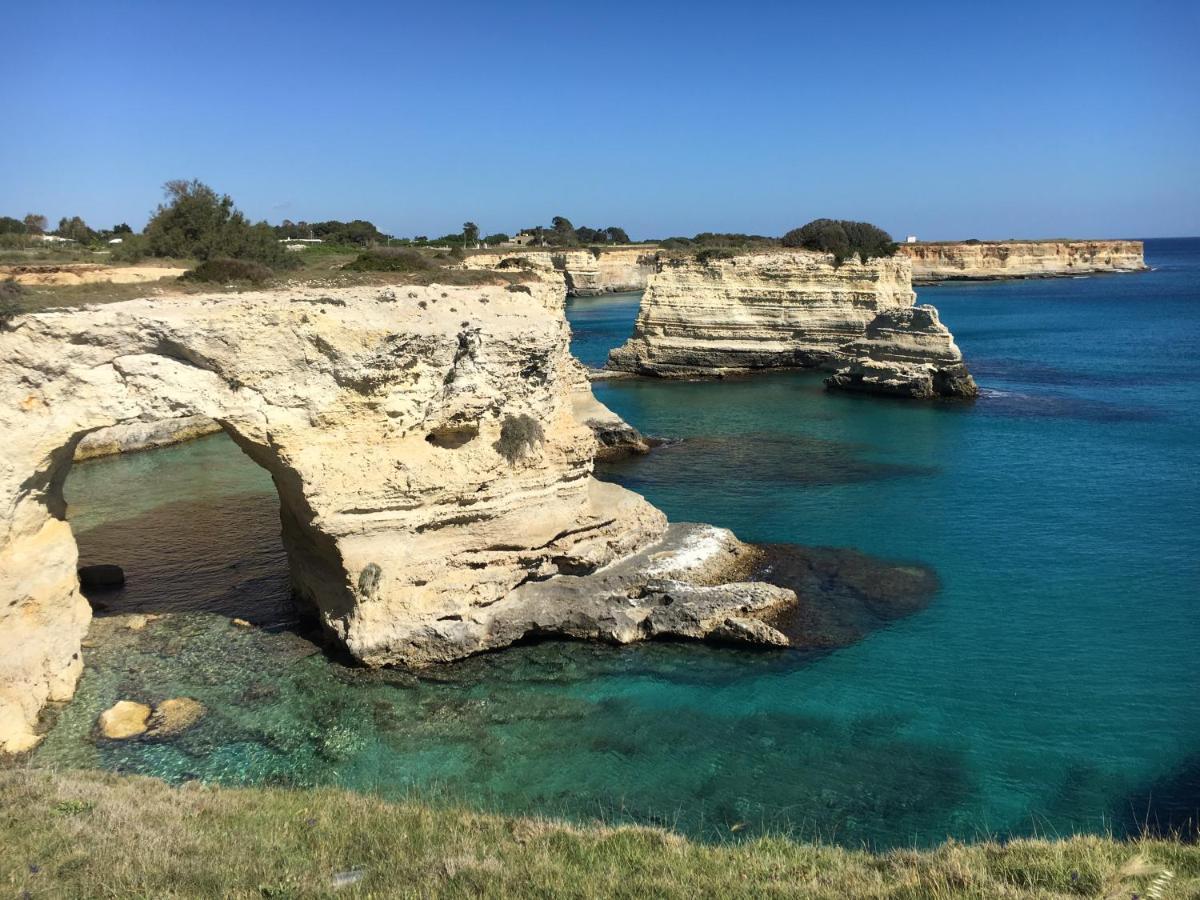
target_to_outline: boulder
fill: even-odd
[[[179,734],[196,724],[204,715],[206,710],[203,704],[191,698],[182,697],[164,700],[155,707],[148,724],[148,736],[156,738],[170,737]]]
[[[144,704],[128,700],[122,700],[103,712],[98,721],[100,733],[106,738],[116,740],[128,739],[145,733],[151,713],[150,707]]]

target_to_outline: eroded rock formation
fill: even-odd
[[[1101,241],[1010,241],[917,243],[900,245],[901,252],[912,260],[913,281],[924,282],[956,279],[983,280],[1014,278],[1058,277],[1110,272],[1131,272],[1145,269],[1143,242],[1133,240],[1105,240]]]
[[[200,415],[148,422],[136,421],[99,429],[86,435],[76,447],[75,457],[77,461],[106,456],[158,448],[187,441],[220,431],[222,426]]]
[[[912,397],[972,397],[977,391],[949,331],[940,322],[932,306],[915,307],[908,259],[901,257],[845,262],[837,266],[830,255],[799,251],[781,251],[714,259],[679,258],[667,260],[648,285],[631,339],[609,354],[609,369],[663,377],[722,376],[769,368],[822,368],[836,373],[827,386]]]
[[[922,399],[941,397],[974,398],[978,389],[949,330],[940,322],[936,309],[928,304],[903,309],[889,310],[878,315],[867,327],[863,337],[842,349],[854,360],[825,380],[826,385],[831,388]]]
[[[608,293],[639,291],[644,289],[650,276],[656,271],[658,254],[655,248],[621,248],[600,250],[578,249],[498,250],[469,256],[463,263],[464,267],[474,269],[489,269],[518,264],[561,272],[566,280],[568,293],[574,296],[593,296]]]
[[[78,587],[76,545],[66,518],[63,484],[78,444],[90,433],[119,424],[199,416],[218,422],[275,480],[294,590],[352,655],[368,664],[428,664],[507,644],[528,634],[559,634],[622,641],[667,634],[778,641],[773,633],[740,620],[794,597],[790,591],[765,585],[714,585],[735,578],[744,550],[728,532],[668,530],[664,515],[634,493],[591,477],[597,440],[578,418],[580,369],[569,353],[560,278],[530,278],[527,293],[502,286],[308,289],[130,302],[17,317],[0,330],[0,577],[0,748],[17,752],[35,744],[37,713],[46,701],[69,697],[81,669],[80,646],[91,612]]]

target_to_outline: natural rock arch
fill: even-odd
[[[455,658],[517,637],[476,612],[500,601],[521,584],[563,572],[587,571],[647,545],[664,533],[665,517],[635,494],[591,479],[595,440],[571,413],[579,370],[569,354],[561,281],[544,280],[518,293],[499,287],[312,290],[202,298],[145,300],[20,317],[0,331],[0,430],[6,450],[0,461],[0,750],[19,751],[34,745],[37,715],[46,701],[70,696],[81,670],[80,645],[91,615],[76,576],[77,553],[61,492],[77,443],[92,430],[120,423],[199,415],[216,420],[275,480],[294,587],[315,608],[328,631],[367,664],[416,663]],[[540,424],[540,436],[515,450],[500,445],[506,419],[526,416]]]

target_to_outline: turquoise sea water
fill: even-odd
[[[817,377],[798,373],[696,384],[625,380],[596,384],[598,397],[647,433],[677,440],[643,458],[606,465],[599,474],[641,492],[675,519],[714,522],[748,540],[846,547],[934,568],[942,588],[929,607],[830,654],[756,653],[674,643],[615,649],[559,642],[517,648],[420,675],[365,672],[326,657],[285,625],[292,620],[270,481],[221,436],[150,454],[79,465],[66,487],[85,560],[122,562],[130,574],[130,587],[111,609],[173,612],[139,633],[98,617],[79,694],[61,713],[33,764],[76,764],[222,782],[335,783],[396,796],[412,793],[506,811],[664,823],[705,839],[773,830],[873,846],[927,844],[944,838],[1183,825],[1200,810],[1200,346],[1200,240],[1147,242],[1153,272],[1135,275],[920,288],[955,334],[984,393],[976,404],[926,404],[824,393]],[[200,698],[211,710],[201,725],[171,742],[95,743],[89,733],[98,711],[123,696],[154,700],[180,693]],[[636,294],[571,302],[576,354],[593,366],[628,335],[637,306]],[[278,628],[245,631],[227,623],[234,613]]]

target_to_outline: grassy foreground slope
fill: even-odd
[[[718,847],[693,843],[666,832],[639,828],[577,828],[549,822],[434,809],[420,804],[393,804],[339,790],[237,789],[194,786],[174,789],[156,780],[85,772],[56,773],[11,769],[0,772],[0,890],[8,896],[53,897],[395,897],[609,897],[1016,898],[1037,897],[1180,898],[1200,896],[1200,846],[1164,841],[1119,842],[1094,837],[972,845],[949,843],[931,851],[876,854],[769,838]]]

